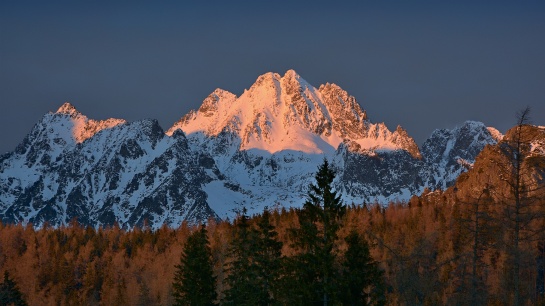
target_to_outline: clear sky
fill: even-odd
[[[392,131],[400,123],[420,144],[437,128],[452,128],[468,120],[478,120],[503,132],[514,124],[516,111],[528,105],[533,108],[532,116],[534,124],[545,125],[545,1],[425,1],[281,1],[140,1],[18,1],[2,0],[0,7],[0,153],[13,150],[41,117],[68,101],[84,114],[93,119],[122,118],[131,121],[147,118],[157,118],[165,130],[190,110],[198,108],[205,97],[218,87],[240,95],[259,75],[270,71],[282,74],[293,68],[305,79],[316,87],[325,82],[336,83],[355,97],[373,122],[385,122]]]

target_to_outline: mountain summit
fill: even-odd
[[[475,157],[486,145],[498,142],[502,135],[478,122],[468,122],[453,130],[436,130],[421,149],[400,125],[392,132],[382,123],[373,123],[354,98],[337,85],[328,83],[315,88],[291,69],[282,75],[269,73],[259,76],[255,83],[239,97],[225,90],[215,89],[203,102],[199,109],[188,113],[165,132],[154,119],[129,122],[119,119],[95,120],[88,118],[67,102],[56,111],[45,114],[15,150],[0,157],[0,218],[1,222],[64,225],[75,219],[82,224],[96,227],[117,224],[125,228],[147,224],[156,229],[163,225],[178,226],[183,222],[198,223],[213,218],[231,218],[244,208],[251,214],[259,212],[264,208],[301,207],[317,167],[327,158],[337,173],[334,184],[346,203],[404,201],[428,188],[445,188],[451,185],[460,174],[472,167]]]
[[[257,149],[272,153],[288,150],[317,154],[334,152],[341,143],[346,143],[352,151],[371,152],[379,150],[407,150],[416,156],[420,154],[417,145],[400,126],[395,132],[389,131],[384,124],[373,124],[367,118],[366,112],[362,110],[356,99],[337,85],[328,83],[315,88],[302,78],[293,70],[288,70],[283,76],[270,72],[259,76],[255,83],[239,97],[227,91],[217,89],[207,97],[197,111],[191,111],[166,132],[170,135],[177,129],[182,129],[190,138],[195,134],[203,134],[208,137],[216,136],[222,132],[235,133],[240,139],[240,150]]]

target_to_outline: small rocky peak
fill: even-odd
[[[290,70],[287,70],[283,77],[284,78],[293,79],[297,80],[301,78],[299,74],[294,70],[292,69],[288,69]]]
[[[355,111],[356,115],[365,121],[367,118],[366,114],[364,114],[359,104],[354,97],[350,95],[344,90],[339,86],[333,83],[326,83],[325,85],[321,85],[318,90],[323,98],[325,103],[330,106],[337,105],[345,111]]]
[[[210,117],[214,115],[218,109],[218,103],[230,103],[236,100],[237,96],[230,92],[219,88],[217,88],[204,100],[200,107],[198,111],[206,117]]]
[[[56,112],[57,114],[61,114],[74,115],[80,114],[72,104],[68,102],[65,102]]]
[[[492,127],[487,127],[487,129],[493,138],[496,142],[500,142],[503,138],[504,135],[498,130],[496,128]]]
[[[226,90],[220,88],[216,88],[212,93],[211,95],[214,95],[218,101],[224,99],[236,99],[237,97],[236,95]]]
[[[264,87],[273,86],[275,79],[277,82],[281,78],[279,74],[271,72],[269,72],[259,76],[254,83],[250,88],[250,91],[254,90],[257,88]]]
[[[408,135],[405,129],[401,127],[403,126],[399,125],[398,125],[396,129],[396,132],[400,135],[404,136],[408,136]]]
[[[423,157],[422,156],[418,147],[418,146],[412,137],[410,137],[406,130],[400,125],[398,125],[394,133],[395,141],[396,143],[407,151],[414,157],[419,159]]]
[[[214,93],[210,94],[203,102],[200,107],[198,111],[204,115],[206,117],[211,117],[217,110],[217,104],[219,100],[219,99],[218,95]]]
[[[319,87],[319,91],[322,95],[327,97],[331,99],[331,98],[335,97],[340,98],[344,101],[348,101],[351,97],[348,93],[339,86],[333,83],[326,83],[325,85],[323,84]]]
[[[398,139],[398,141],[401,141],[406,142],[404,141],[410,142],[414,142],[412,138],[408,135],[407,131],[400,125],[399,124],[396,128],[395,133]]]
[[[141,131],[150,136],[161,137],[163,136],[164,132],[157,119],[145,119],[138,121],[134,122],[135,125],[139,127],[140,131]]]
[[[292,95],[300,93],[303,91],[303,87],[309,87],[308,83],[303,79],[293,70],[288,70],[284,75],[281,80],[282,87],[285,92],[289,95]]]
[[[462,126],[457,129],[454,129],[459,133],[465,133],[465,134],[482,132],[486,130],[486,126],[481,122],[473,121],[465,121]]]
[[[347,93],[347,92],[337,85],[333,83],[326,83],[325,85],[321,85],[318,90],[324,103],[333,116],[338,119],[351,121],[354,124],[358,124],[362,121],[367,120],[367,116],[355,98]]]

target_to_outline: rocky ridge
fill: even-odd
[[[148,224],[154,228],[166,225],[177,226],[184,221],[195,223],[205,221],[209,218],[231,218],[244,206],[252,213],[261,211],[265,207],[282,207],[299,206],[304,202],[306,190],[323,158],[328,158],[337,171],[336,188],[342,192],[344,200],[351,203],[404,201],[428,188],[445,188],[452,185],[457,177],[472,166],[478,153],[487,145],[496,143],[502,135],[478,122],[468,122],[452,130],[436,130],[420,149],[406,131],[399,126],[392,132],[382,123],[373,123],[355,99],[335,84],[325,84],[316,89],[291,69],[283,76],[273,73],[264,74],[239,97],[218,88],[206,98],[199,109],[184,116],[165,132],[154,119],[132,122],[116,119],[96,121],[87,118],[67,102],[55,113],[46,114],[14,151],[0,157],[0,219],[4,222],[30,222],[36,226],[48,223],[56,226],[66,224],[75,218],[84,225],[107,226],[117,223],[126,228]]]

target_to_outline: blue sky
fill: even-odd
[[[435,128],[452,128],[468,120],[478,120],[503,132],[514,124],[516,112],[527,105],[531,106],[534,124],[545,125],[545,2],[539,1],[380,1],[375,5],[362,0],[337,3],[321,1],[197,1],[193,2],[81,1],[6,1],[0,2],[0,100],[3,110],[0,114],[0,152],[12,151],[42,115],[68,101],[90,118],[99,119],[114,117],[132,121],[147,118],[157,118],[165,130],[190,110],[198,108],[204,98],[216,88],[223,88],[239,95],[261,74],[271,71],[281,73],[293,68],[305,79],[316,87],[325,82],[336,83],[355,97],[373,122],[385,122],[392,131],[400,123],[420,144]]]

